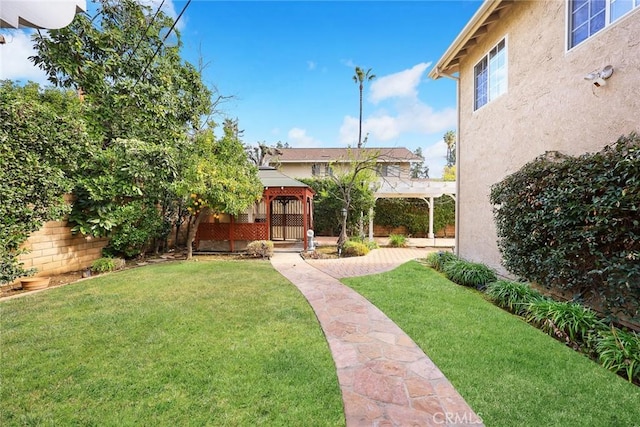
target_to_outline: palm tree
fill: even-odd
[[[456,147],[456,135],[454,131],[450,130],[444,134],[443,140],[447,146],[447,156],[446,154],[447,167],[451,167],[455,165],[456,161],[455,151]]]
[[[355,74],[353,77],[354,82],[359,85],[359,102],[360,100],[359,109],[359,130],[358,143],[357,147],[362,149],[362,118],[363,94],[364,82],[373,80],[376,76],[373,74],[371,74],[371,68],[365,71],[357,65],[355,68]]]

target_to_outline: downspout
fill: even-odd
[[[460,103],[460,95],[461,91],[460,86],[460,78],[451,74],[449,74],[437,69],[437,75],[449,78],[456,81],[456,108],[457,112],[456,137],[456,186],[455,209],[455,228],[454,253],[459,256],[459,234],[460,190],[460,133],[461,114]]]

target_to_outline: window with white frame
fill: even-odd
[[[482,58],[474,67],[474,110],[478,109],[507,91],[507,63],[506,40],[503,39]]]
[[[640,0],[569,0],[568,15],[568,34],[569,50],[628,13],[635,8],[640,7]]]

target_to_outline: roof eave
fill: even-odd
[[[490,24],[499,18],[500,10],[512,3],[512,0],[485,0],[478,10],[449,47],[429,73],[428,76],[434,80],[444,76],[450,76],[458,71],[459,60],[466,55],[466,48],[471,47],[475,39],[482,36],[486,31],[486,26]]]

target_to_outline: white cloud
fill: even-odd
[[[306,134],[306,131],[307,130],[295,127],[290,129],[288,133],[288,138],[287,142],[293,147],[300,148],[311,148],[320,146],[321,142]]]
[[[368,133],[372,143],[392,141],[402,143],[401,138],[403,134],[427,135],[445,131],[455,127],[457,116],[455,108],[447,108],[440,110],[435,110],[430,106],[421,101],[418,96],[418,87],[425,71],[431,63],[419,63],[411,68],[382,77],[372,82],[370,98],[376,104],[382,101],[393,99],[393,102],[384,102],[385,108],[380,107],[368,116],[363,118],[362,129],[363,139]],[[348,115],[344,117],[339,133],[339,139],[342,144],[357,144],[358,126],[358,119]]]
[[[439,111],[435,111],[427,105],[418,101],[409,104],[399,105],[394,115],[381,110],[364,119],[362,127],[363,140],[368,133],[371,139],[383,142],[397,139],[404,133],[430,134],[445,131],[455,127],[456,123],[456,109],[450,108]],[[352,144],[357,143],[358,125],[358,119],[347,115],[343,120],[339,135],[342,144]]]
[[[344,60],[346,59],[342,59],[340,62],[344,65],[350,68],[354,68],[355,70],[355,63],[350,59]]]
[[[5,79],[26,81],[30,80],[42,84],[48,84],[45,73],[28,60],[28,57],[36,54],[30,36],[33,31],[27,30],[8,30],[2,32],[7,44],[0,45],[0,80]]]
[[[307,61],[307,66],[308,70],[312,70],[316,69],[317,65],[314,61]]]
[[[443,139],[442,139],[437,142],[431,145],[426,147],[423,151],[423,155],[425,156],[425,159],[438,159],[446,161],[447,147]]]
[[[370,98],[373,103],[377,103],[383,100],[391,98],[399,98],[410,97],[415,98],[417,95],[417,88],[422,78],[425,71],[432,63],[420,63],[411,68],[396,73],[381,77],[372,81],[370,88]]]
[[[446,163],[446,159],[447,147],[443,139],[442,139],[432,144],[423,149],[423,155],[425,158],[425,163],[429,168],[429,176],[432,178],[437,178],[442,177]]]
[[[357,145],[358,131],[358,119],[350,116],[345,116],[345,117],[339,131],[339,139],[341,144],[349,144],[355,146]]]

